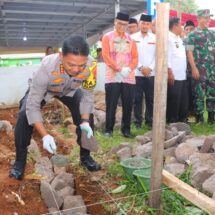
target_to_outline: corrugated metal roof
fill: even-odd
[[[52,0],[0,0],[0,47],[31,47],[58,46],[67,36],[74,34],[80,34],[89,37],[100,32],[112,24],[115,16],[115,0],[106,0],[108,1],[100,0],[60,0],[62,1]],[[146,9],[146,0],[120,0],[120,11],[135,15]],[[23,41],[23,36],[27,36],[27,41]]]

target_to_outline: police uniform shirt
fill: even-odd
[[[185,47],[183,42],[181,38],[173,33],[171,32],[169,32],[168,51],[168,67],[172,69],[174,76],[175,80],[186,80],[186,70],[187,66],[186,53]]]
[[[80,88],[83,94],[80,103],[80,114],[87,114],[92,113],[93,109],[93,105],[94,97],[93,89],[95,86],[95,80],[96,62],[90,57],[88,57],[87,65],[85,69],[77,75],[71,78],[65,71],[63,67],[62,63],[60,59],[59,53],[47,56],[43,59],[39,68],[33,76],[32,82],[30,87],[30,91],[27,99],[26,110],[27,118],[30,125],[34,124],[36,122],[43,122],[41,111],[41,103],[44,99],[45,103],[55,96],[61,97],[63,96],[67,96],[71,97],[75,94],[76,90]]]
[[[137,69],[141,67],[141,66],[145,67],[149,67],[152,71],[150,76],[155,76],[155,65],[156,47],[156,38],[155,34],[148,32],[146,36],[142,37],[144,36],[140,33],[142,32],[138,32],[130,36],[136,42],[138,50],[138,66],[135,73],[135,76],[143,76],[142,72]]]

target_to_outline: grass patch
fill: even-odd
[[[215,125],[210,125],[206,123],[202,124],[200,124],[192,123],[191,126],[192,131],[194,134],[199,136],[200,135],[210,135],[215,134]]]
[[[121,193],[113,194],[113,198],[118,198],[122,197],[122,200],[117,200],[117,205],[110,203],[104,204],[104,208],[112,214],[120,215],[129,214],[136,215],[145,213],[153,215],[158,214],[156,210],[149,207],[148,200],[148,193],[144,193],[143,189],[141,189],[137,182],[126,177],[122,168],[119,163],[116,159],[116,155],[107,153],[113,148],[124,142],[134,143],[136,138],[124,138],[121,133],[120,129],[115,129],[112,138],[107,138],[103,135],[103,131],[99,130],[95,131],[95,136],[98,141],[100,146],[99,152],[94,155],[95,159],[100,162],[105,170],[106,174],[102,179],[102,183],[104,187],[106,187],[107,191],[110,192],[117,186],[122,185],[126,185],[126,189]],[[162,198],[162,210],[163,214],[180,215],[205,215],[207,214],[194,206],[188,201],[180,195],[175,192],[164,186],[163,185]],[[206,135],[215,134],[215,126],[206,124],[196,124],[192,123],[191,126],[192,132],[196,135]],[[138,135],[145,135],[143,134],[150,130],[143,124],[142,128],[137,130],[132,123],[131,130],[134,137]],[[188,166],[186,170],[179,178],[186,183],[190,185],[190,175],[192,168],[191,166]],[[81,168],[78,166],[79,146],[76,146],[72,151],[70,158],[75,164],[77,168]],[[60,131],[67,135],[67,130],[64,129]]]
[[[60,127],[60,129],[59,127],[57,131],[62,134],[64,134],[62,135],[66,138],[72,138],[73,136],[71,132],[69,131],[67,127]]]
[[[140,128],[142,129],[136,129],[136,128],[133,123],[131,126],[132,135],[135,136],[132,138],[126,138],[122,136],[120,129],[114,129],[113,137],[108,138],[104,136],[103,132],[102,130],[98,130],[95,132],[95,136],[99,143],[100,143],[100,147],[101,147],[103,151],[108,151],[112,148],[119,145],[119,144],[124,142],[128,142],[130,143],[135,142],[135,138],[138,135],[143,135],[148,131],[149,131],[148,127],[144,125]]]

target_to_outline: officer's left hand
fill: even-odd
[[[93,137],[93,132],[91,127],[90,126],[88,122],[84,122],[80,124],[80,126],[81,130],[87,132],[87,137],[89,140],[92,135]]]
[[[120,72],[123,77],[126,78],[127,78],[129,74],[131,71],[132,70],[128,67],[122,67],[121,72]]]

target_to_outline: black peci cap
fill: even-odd
[[[133,18],[130,18],[129,20],[129,24],[138,24],[137,19]]]
[[[187,21],[186,22],[184,28],[188,27],[186,26],[191,26],[195,27],[194,23],[192,22],[194,21],[189,20]]]
[[[140,18],[140,21],[151,22],[152,22],[152,16],[150,15],[142,14]]]
[[[129,15],[124,13],[118,12],[116,18],[116,19],[124,21],[129,21]]]

